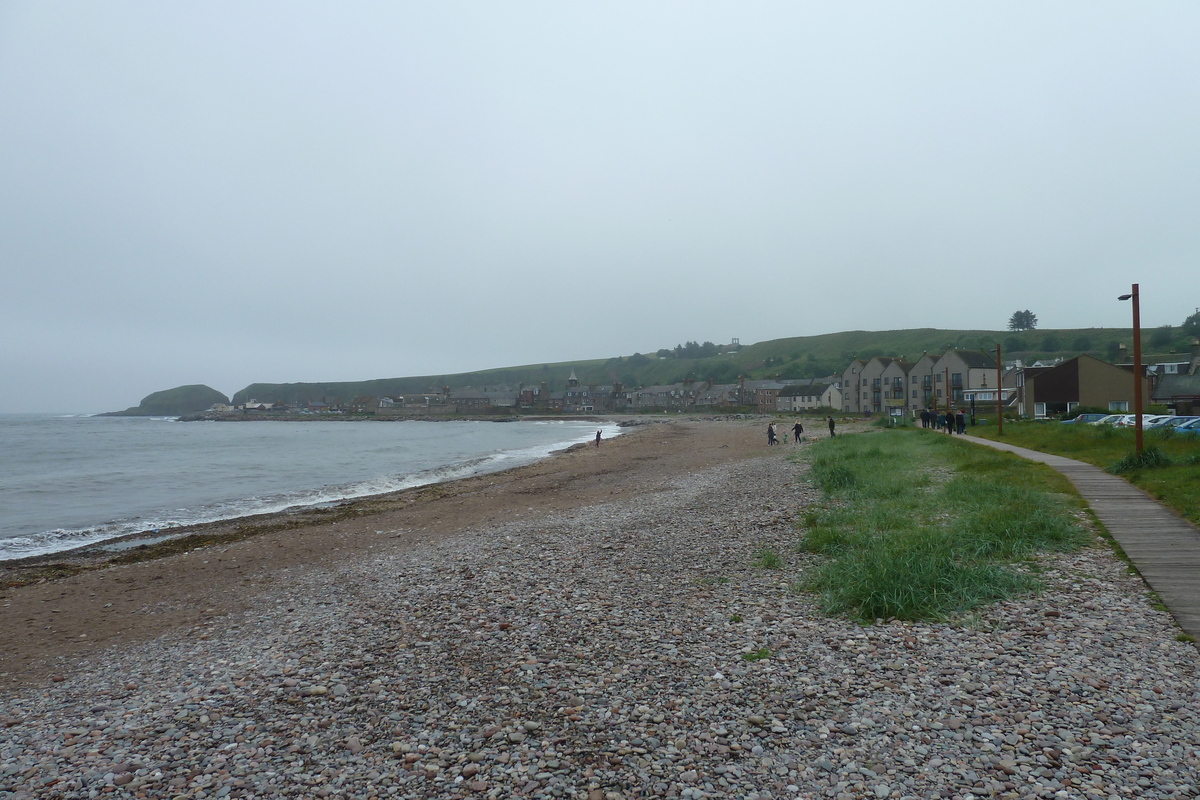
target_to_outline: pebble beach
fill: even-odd
[[[796,552],[798,514],[819,498],[793,445],[767,449],[764,424],[691,422],[696,439],[632,434],[619,453],[628,471],[660,449],[717,441],[707,430],[756,439],[746,453],[655,474],[643,487],[606,500],[600,492],[483,522],[468,518],[445,535],[412,538],[402,516],[366,525],[379,542],[347,556],[282,567],[231,613],[207,617],[144,641],[124,641],[71,661],[0,696],[0,798],[572,798],[598,800],[645,798],[1200,798],[1200,690],[1197,653],[1135,574],[1104,545],[1041,559],[1042,594],[997,604],[948,623],[878,622],[867,627],[820,613],[819,598],[792,589],[814,556]],[[140,611],[172,613],[171,602],[145,596]],[[764,550],[779,555],[782,567],[762,567]],[[614,464],[596,462],[596,481]],[[210,554],[236,555],[236,544]],[[453,493],[431,502],[458,503]]]

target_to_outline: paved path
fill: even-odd
[[[1130,483],[1097,467],[1075,460],[972,436],[963,436],[969,441],[1014,453],[1028,459],[1044,463],[1064,474],[1074,485],[1106,528],[1137,568],[1152,590],[1156,592],[1185,632],[1200,638],[1200,530]]]

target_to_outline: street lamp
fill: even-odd
[[[1134,364],[1135,439],[1136,454],[1141,455],[1143,448],[1142,393],[1142,364],[1140,324],[1139,286],[1136,282],[1132,287],[1131,293],[1119,296],[1119,301],[1132,300]]]

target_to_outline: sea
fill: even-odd
[[[332,505],[342,501],[529,464],[569,445],[593,440],[598,429],[606,439],[620,434],[619,426],[578,420],[466,421],[295,421],[183,422],[166,417],[0,414],[0,562],[107,542],[137,532],[169,537],[172,528],[283,510]]]

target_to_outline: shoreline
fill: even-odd
[[[402,507],[420,497],[431,487],[448,487],[446,492],[452,492],[458,483],[516,471],[588,446],[587,442],[578,442],[550,452],[530,463],[479,472],[450,479],[434,480],[397,490],[308,505],[298,505],[275,511],[241,515],[159,529],[145,529],[62,550],[0,561],[0,586],[24,585],[12,582],[13,575],[22,570],[59,565],[92,568],[110,563],[118,564],[164,557],[180,550],[206,546],[209,539],[224,543],[271,531],[290,529],[383,512]],[[146,544],[128,545],[139,540],[148,540]],[[604,441],[611,442],[620,437],[612,437]],[[128,559],[127,555],[145,555]]]
[[[226,528],[239,523],[258,524],[264,521],[271,523],[277,518],[294,519],[313,511],[319,518],[322,512],[335,513],[352,505],[384,498],[411,490],[462,479],[436,477],[429,480],[399,489],[345,497],[336,500],[322,499],[310,503],[298,502],[284,508],[225,516],[157,528],[145,527],[47,552],[0,559],[0,586],[6,585],[7,569],[21,569],[56,563],[96,563],[130,548],[119,546],[123,543],[144,541],[148,545]],[[643,417],[628,418],[615,422],[598,418],[582,417],[531,417],[519,421],[587,421],[624,430],[663,420]],[[422,422],[443,421],[477,422],[502,420],[460,418],[453,420],[430,418],[385,420]],[[518,468],[523,465],[487,468],[462,476],[468,478]],[[36,539],[55,532],[83,537],[94,529],[83,528],[64,532],[48,531],[37,534],[28,534]],[[317,418],[251,418],[243,421],[310,422]],[[549,458],[581,443],[564,443],[562,447],[540,454],[536,460]],[[428,473],[452,469],[457,464],[449,464],[405,475],[414,478]],[[366,421],[370,418],[332,418],[319,421],[340,422]]]
[[[637,477],[642,469],[669,460],[672,471],[688,471],[702,464],[743,457],[763,444],[757,421],[716,422],[677,418],[649,420],[595,448],[580,442],[526,465],[346,501],[330,507],[279,512],[186,526],[168,540],[113,553],[103,551],[103,544],[145,537],[141,532],[71,550],[0,563],[0,601],[6,614],[0,616],[0,640],[19,643],[0,658],[0,691],[33,674],[47,675],[46,664],[30,672],[33,662],[93,652],[94,648],[167,633],[179,625],[194,624],[198,608],[244,609],[253,590],[275,581],[273,573],[310,568],[384,545],[404,547],[455,533],[470,521],[497,521],[510,514],[524,515],[540,507],[565,508],[619,492],[627,495],[648,489]],[[694,442],[690,451],[660,454],[651,442],[657,433],[674,441],[686,430],[689,438],[698,438],[699,429],[723,431],[720,446]],[[143,605],[164,602],[175,608],[171,614],[126,616],[111,613],[121,607],[132,615]],[[240,561],[236,573],[254,572],[248,583],[225,570],[226,553]],[[219,551],[215,566],[204,559],[200,571],[193,572],[194,555]],[[619,490],[604,484],[624,468],[629,468]],[[114,586],[110,576],[120,571],[136,588]],[[113,610],[98,610],[93,598],[106,597]],[[77,608],[68,608],[71,598],[88,598]],[[563,491],[567,485],[581,487],[575,496]]]

